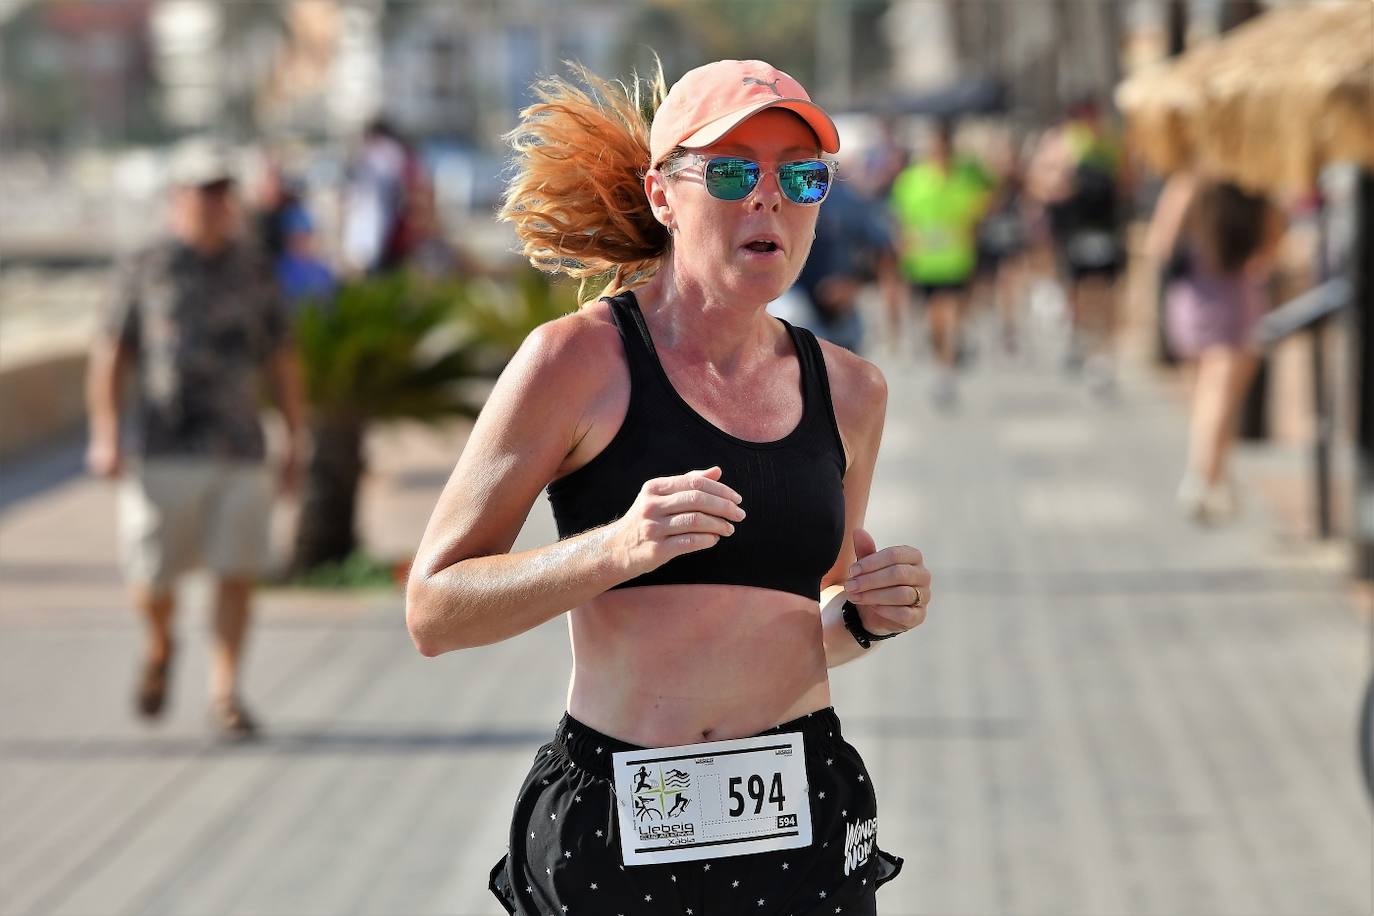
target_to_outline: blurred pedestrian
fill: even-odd
[[[425,184],[425,171],[417,153],[389,122],[378,118],[367,126],[349,171],[343,202],[343,228],[342,251],[344,266],[353,273],[373,274],[398,268],[404,263],[415,242],[415,231],[413,203],[418,191]]]
[[[1260,359],[1252,339],[1253,329],[1270,304],[1265,290],[1286,225],[1282,212],[1263,196],[1248,192],[1233,184],[1180,173],[1170,178],[1160,197],[1147,237],[1147,253],[1166,275],[1165,305],[1167,342],[1174,354],[1188,361],[1194,380],[1186,467],[1177,495],[1181,510],[1193,520],[1212,523],[1227,520],[1236,510],[1236,491],[1228,473],[1228,455],[1236,437],[1239,414]]]
[[[471,271],[462,254],[449,238],[441,216],[434,183],[426,178],[416,184],[411,195],[411,220],[413,227],[413,241],[406,256],[406,266],[414,275],[423,280],[437,282],[451,280]]]
[[[259,173],[252,192],[251,211],[251,226],[254,234],[269,257],[275,260],[286,252],[286,220],[291,212],[302,205],[302,197],[299,187],[289,179],[279,157],[271,152],[264,152]]]
[[[1004,353],[1016,352],[1019,316],[1027,280],[1026,252],[1029,246],[1029,234],[1024,170],[1019,148],[1010,133],[998,139],[989,161],[992,187],[990,202],[977,230],[977,271],[981,293],[991,298]]]
[[[318,252],[317,237],[313,220],[303,203],[297,203],[281,215],[282,251],[275,260],[275,272],[279,285],[292,314],[306,303],[328,303],[337,291],[338,281],[335,272]]]
[[[836,180],[818,216],[815,238],[796,285],[810,306],[811,319],[802,324],[822,338],[857,353],[862,351],[865,329],[858,307],[858,295],[867,284],[877,281],[888,315],[900,308],[900,280],[896,268],[896,251],[882,204],[869,200],[844,180]]]
[[[1111,395],[1115,387],[1114,345],[1117,320],[1117,281],[1127,264],[1124,240],[1124,163],[1119,146],[1094,99],[1073,104],[1063,121],[1043,134],[1031,166],[1031,188],[1047,210],[1050,229],[1069,306],[1070,336],[1064,367],[1071,372],[1085,371],[1092,392],[1101,396]]]
[[[961,344],[961,324],[968,306],[976,265],[976,229],[988,203],[988,185],[983,173],[964,160],[955,159],[953,123],[941,120],[936,127],[928,156],[903,171],[894,183],[891,199],[894,214],[902,230],[901,265],[919,304],[924,305],[929,335],[938,366],[931,397],[938,408],[949,409],[957,402],[956,372]]]
[[[785,914],[840,910],[851,916],[876,913],[876,892],[902,864],[878,847],[876,796],[858,751],[845,742],[831,699],[827,669],[868,654],[876,641],[904,633],[925,619],[930,579],[919,550],[902,544],[879,550],[862,525],[881,435],[887,386],[873,364],[766,314],[765,307],[793,283],[808,253],[818,212],[832,186],[839,135],[829,117],[793,78],[761,61],[710,62],[681,77],[646,124],[653,102],[583,72],[586,88],[549,78],[511,138],[518,157],[503,209],[533,263],[549,271],[612,279],[606,295],[532,333],[496,384],[431,518],[407,590],[407,626],[426,656],[509,639],[567,612],[574,650],[567,714],[532,766],[517,799],[507,854],[491,872],[491,886],[506,912],[521,914]],[[511,554],[523,519],[546,486],[561,540]]]
[[[299,371],[273,272],[258,244],[243,235],[230,154],[211,140],[193,137],[172,152],[171,231],[125,262],[90,355],[87,388],[90,435],[87,463],[94,474],[119,480],[119,535],[122,563],[133,601],[148,625],[148,643],[136,689],[136,709],[144,718],[157,718],[164,710],[176,648],[173,630],[175,584],[182,574],[203,565],[216,574],[215,641],[209,680],[211,721],[224,737],[251,737],[256,723],[242,702],[239,673],[248,629],[254,580],[265,560],[272,487],[258,415],[260,370],[266,369],[288,430],[280,484],[294,490],[298,476],[303,407]],[[127,366],[134,369],[133,448],[126,451],[120,437],[123,375]]]

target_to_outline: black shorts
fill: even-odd
[[[971,288],[971,280],[964,281],[933,283],[913,282],[911,285],[913,290],[917,295],[919,302],[924,303],[934,296],[940,294],[950,294],[967,295]]]
[[[1069,233],[1060,242],[1059,255],[1063,274],[1070,282],[1077,283],[1089,278],[1098,277],[1114,281],[1126,268],[1126,250],[1117,234],[1104,230]]]
[[[760,733],[803,732],[814,839],[810,847],[666,864],[623,866],[611,763],[612,753],[642,749],[596,732],[565,714],[552,741],[541,748],[516,800],[509,851],[492,870],[490,888],[507,912],[524,916],[721,916],[803,916],[840,913],[853,916],[876,913],[875,890],[898,874],[903,861],[877,849],[876,801],[870,777],[857,751],[842,739],[839,720],[830,707]]]

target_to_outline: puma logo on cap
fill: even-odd
[[[781,77],[770,82],[752,77],[745,77],[741,80],[743,85],[748,85],[752,84],[766,87],[773,91],[775,95],[781,98],[782,94],[777,87],[777,83],[780,82]]]

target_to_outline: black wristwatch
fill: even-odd
[[[897,632],[881,635],[872,633],[864,628],[857,606],[847,599],[843,603],[843,622],[845,627],[851,634],[862,648],[869,649],[872,641],[878,641],[892,638],[901,634]]]

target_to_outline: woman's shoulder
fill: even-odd
[[[606,302],[598,299],[576,311],[541,324],[527,336],[514,363],[524,363],[525,370],[555,376],[560,381],[571,381],[579,377],[592,377],[603,373],[607,364],[623,360],[619,332]]]
[[[884,374],[878,366],[849,350],[827,341],[818,339],[823,357],[837,420],[846,436],[864,430],[874,422],[880,427],[884,411],[873,409],[885,405],[887,397],[887,384]]]
[[[885,395],[887,387],[885,377],[880,368],[870,361],[845,348],[817,337],[824,360],[830,383],[832,399],[855,398],[870,402],[872,398]]]

